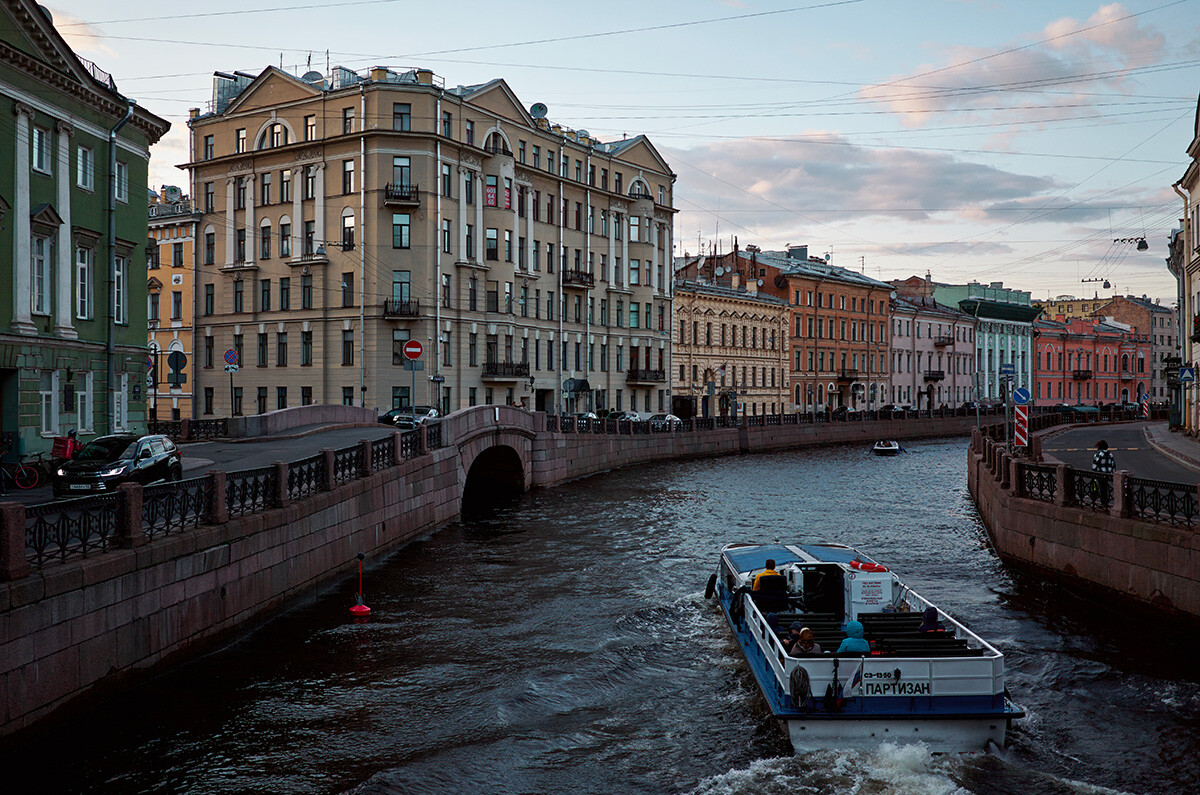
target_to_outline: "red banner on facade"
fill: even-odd
[[[498,197],[497,186],[485,186],[485,205],[491,207],[496,207]]]

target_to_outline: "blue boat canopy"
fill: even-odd
[[[770,545],[768,546],[758,546],[727,550],[725,554],[734,565],[737,571],[742,572],[765,568],[765,561],[769,558],[774,559],[778,567],[788,563],[802,561],[803,559],[782,545]]]
[[[817,560],[823,562],[848,564],[853,560],[857,559],[867,561],[871,560],[856,550],[847,547],[818,544],[810,544],[808,545],[800,545],[800,549]]]

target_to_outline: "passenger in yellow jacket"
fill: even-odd
[[[756,576],[753,582],[752,590],[757,592],[760,588],[760,583],[764,577],[775,576],[783,576],[774,569],[776,564],[774,559],[766,559],[765,564],[766,568]]]

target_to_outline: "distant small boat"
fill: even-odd
[[[901,452],[901,447],[896,441],[878,441],[871,450],[876,456],[894,456]]]

